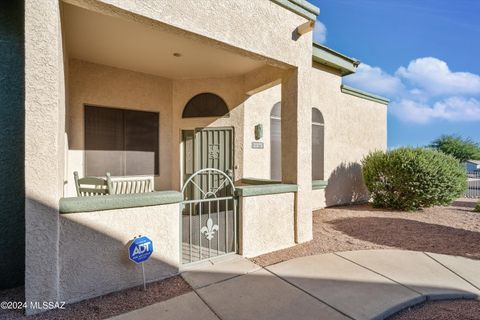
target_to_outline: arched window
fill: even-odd
[[[281,151],[281,103],[277,102],[273,107],[271,111],[270,118],[270,156],[271,180],[282,180]]]
[[[317,108],[312,108],[312,180],[324,180],[324,119],[321,112]]]
[[[211,93],[202,93],[195,96],[189,100],[184,109],[182,114],[182,118],[210,117],[219,117],[228,116],[229,112],[228,106],[223,99],[219,96],[215,94]]]

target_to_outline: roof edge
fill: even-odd
[[[319,43],[313,42],[313,46],[312,59],[315,62],[326,65],[340,71],[342,76],[344,76],[355,73],[357,66],[361,63],[357,59],[351,58]]]
[[[312,4],[305,0],[270,0],[273,2],[283,7],[288,10],[297,14],[311,21],[315,21],[317,16],[320,14],[320,9]]]
[[[368,100],[386,105],[390,104],[390,99],[361,90],[342,84],[341,87],[341,92],[343,93],[352,95],[361,98]]]

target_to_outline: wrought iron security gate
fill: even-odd
[[[184,197],[182,213],[182,261],[184,265],[190,263],[209,259],[215,257],[237,252],[237,216],[236,199],[234,194],[235,190],[232,179],[223,171],[213,168],[206,168],[198,171],[191,175],[185,183],[182,189]]]

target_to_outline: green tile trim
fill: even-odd
[[[317,16],[320,14],[320,9],[317,7],[304,0],[270,0],[273,2],[283,7],[288,10],[297,14],[311,21],[315,21]]]
[[[59,203],[60,213],[64,214],[68,213],[85,212],[108,210],[117,209],[139,207],[151,206],[176,203],[183,201],[183,197],[182,193],[175,191],[161,191],[159,192],[155,192],[132,194],[110,195],[100,196],[78,197],[61,198]]]
[[[352,95],[361,98],[379,103],[386,105],[390,104],[390,99],[363,91],[352,87],[347,86],[342,84],[341,87],[341,92],[343,93]]]
[[[260,179],[257,178],[242,178],[241,181],[242,184],[249,185],[256,185],[275,184],[281,184],[281,181],[279,180]]]
[[[327,187],[328,183],[328,181],[324,180],[313,180],[312,183],[312,190],[326,189],[325,188]]]
[[[323,45],[314,42],[313,45],[312,60],[316,63],[323,64],[340,71],[342,76],[344,76],[355,73],[357,67],[360,63],[357,59],[351,58],[336,51]]]
[[[297,192],[299,187],[295,184],[266,184],[264,185],[256,185],[244,186],[236,187],[236,195],[243,197],[257,196],[274,194]]]

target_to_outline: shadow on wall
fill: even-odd
[[[369,201],[368,191],[365,185],[362,174],[361,165],[357,163],[342,163],[336,168],[332,172],[328,180],[328,185],[325,191],[326,207],[331,206]]]
[[[146,282],[153,282],[174,276],[179,273],[178,265],[169,258],[165,258],[161,255],[170,250],[168,246],[162,248],[162,242],[157,240],[162,237],[168,236],[168,228],[160,235],[157,229],[150,226],[165,225],[165,221],[160,214],[157,220],[152,218],[158,207],[139,207],[117,210],[107,210],[99,212],[91,212],[62,214],[58,215],[58,210],[40,201],[29,198],[28,202],[30,207],[40,214],[32,215],[30,223],[46,225],[42,228],[30,226],[30,240],[27,244],[27,253],[31,271],[32,267],[37,268],[38,272],[27,272],[25,276],[29,285],[42,283],[42,287],[38,286],[30,287],[30,292],[25,292],[25,300],[30,301],[34,299],[41,299],[45,291],[57,291],[58,301],[65,301],[71,303],[125,289],[143,284],[142,267],[128,259],[128,248],[133,237],[141,234],[150,236],[154,242],[154,252],[151,258],[145,262]],[[58,265],[58,287],[53,284],[50,279],[43,279],[46,270],[54,270]],[[46,252],[55,251],[55,246],[58,251],[57,259],[45,259]],[[41,218],[47,214],[54,214],[59,216],[46,218],[53,224],[44,223],[47,220]],[[134,218],[141,220],[143,215],[149,223],[135,223]],[[178,207],[172,213],[173,217],[178,217]],[[59,239],[55,241],[55,232],[58,232]],[[42,310],[32,310],[36,314]],[[3,313],[0,309],[0,320]],[[144,306],[149,305],[144,303],[140,302]],[[58,225],[54,219],[58,219]],[[146,215],[145,210],[149,210]]]
[[[131,238],[140,234],[149,236],[153,238],[151,232],[146,231],[142,228],[128,232],[116,223],[112,222],[113,230],[98,230],[106,228],[105,223],[94,226],[81,223],[72,219],[77,213],[60,215],[59,264],[60,268],[59,281],[59,297],[68,302],[73,302],[140,285],[143,281],[141,267],[128,259],[128,248],[131,242],[124,239],[126,234],[131,234]],[[170,277],[178,273],[178,267],[156,257],[156,252],[162,252],[161,244],[155,241],[155,251],[151,259],[145,262],[146,281],[150,282]],[[121,232],[125,234],[120,237],[114,237]],[[89,220],[89,224],[95,222]]]

